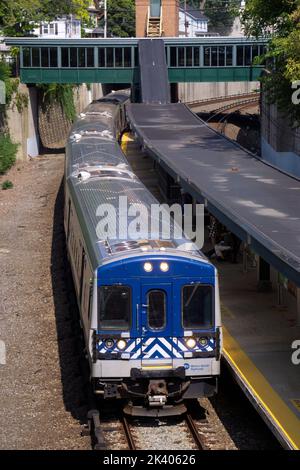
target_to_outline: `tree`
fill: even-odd
[[[89,17],[87,9],[90,3],[89,0],[1,0],[0,7],[0,29],[5,36],[26,36],[31,35],[34,27],[42,21],[50,21],[60,16],[73,14],[84,22],[88,21]]]
[[[108,7],[108,34],[112,36],[121,37],[135,37],[135,0],[108,0],[107,9]]]
[[[300,122],[300,106],[293,103],[292,96],[296,90],[293,87],[293,82],[300,80],[300,8],[298,0],[249,0],[243,15],[243,21],[247,34],[258,36],[267,35],[270,37],[269,50],[265,57],[267,63],[266,72],[261,80],[269,103],[276,103],[279,109],[289,117],[294,126],[299,126]]]
[[[206,0],[204,10],[205,14],[210,20],[209,24],[211,29],[216,32],[220,33],[221,35],[225,35],[229,34],[232,28],[234,20],[239,14],[240,0]]]
[[[270,33],[271,31],[279,35],[285,35],[292,25],[290,15],[296,8],[298,1],[296,0],[248,0],[242,18],[245,28],[246,34],[254,36],[261,36]]]

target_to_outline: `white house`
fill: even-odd
[[[34,29],[34,34],[40,38],[51,39],[76,39],[81,38],[81,21],[71,16],[66,17],[62,17],[50,22],[42,22],[39,27]]]
[[[182,8],[179,9],[179,37],[191,37],[208,36],[208,24],[209,20],[201,11],[194,8],[195,7],[187,6],[186,9]]]

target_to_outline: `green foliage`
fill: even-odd
[[[229,34],[232,28],[234,20],[239,14],[240,0],[229,0],[225,2],[224,0],[206,0],[204,10],[205,14],[209,19],[209,26],[212,31],[218,32],[222,35]]]
[[[5,84],[6,100],[6,104],[10,104],[14,92],[15,92],[17,87],[14,80],[12,79],[11,78],[11,71],[9,66],[6,62],[2,61],[0,61],[0,80],[4,82]],[[1,107],[0,108],[2,111]]]
[[[272,33],[284,35],[291,29],[292,25],[290,15],[296,8],[299,0],[248,0],[242,18],[245,28],[246,34],[254,36],[260,36]]]
[[[0,136],[0,174],[3,174],[15,163],[18,144],[14,144],[11,140],[9,134],[3,134],[1,135]]]
[[[90,0],[0,0],[0,29],[5,36],[30,36],[34,27],[42,21],[50,21],[60,16],[72,14],[81,19],[83,22],[88,21],[89,17],[87,9],[90,3]]]
[[[295,91],[292,87],[293,82],[300,80],[300,11],[299,0],[249,0],[243,16],[243,20],[247,33],[258,36],[269,35],[270,39],[269,50],[265,58],[267,61],[267,70],[262,79],[263,86],[269,103],[276,103],[279,110],[286,114],[289,118],[293,126],[299,126],[300,122],[300,106],[292,103],[292,96]]]
[[[108,10],[108,35],[118,37],[135,37],[135,0],[108,0],[107,6]]]
[[[70,122],[74,122],[76,118],[76,110],[74,100],[74,95],[73,93],[75,85],[67,84],[60,84],[55,83],[51,84],[47,84],[41,85],[39,87],[42,94],[42,105],[45,111],[53,104],[56,103],[60,105],[66,117]]]
[[[2,188],[2,190],[12,189],[13,187],[13,183],[9,180],[7,180],[3,182],[1,186]]]

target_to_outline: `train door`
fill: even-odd
[[[173,344],[172,340],[173,334],[173,309],[172,284],[164,284],[152,282],[151,285],[142,284],[141,289],[140,330],[141,338],[141,356],[142,366],[165,367],[172,366],[173,362]]]

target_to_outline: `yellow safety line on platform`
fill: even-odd
[[[296,450],[300,450],[300,421],[277,393],[259,370],[242,349],[238,342],[231,336],[227,329],[223,325],[224,343],[224,348],[223,353],[226,358],[234,367],[237,371],[239,376],[246,386],[272,419],[277,426],[281,431],[292,447]]]
[[[237,371],[239,376],[246,386],[272,419],[285,438],[295,450],[300,450],[300,421],[274,390],[270,384],[242,349],[238,343],[230,334],[227,329],[223,325],[224,347],[224,355]],[[131,133],[123,133],[121,144],[122,151],[126,154],[128,149],[128,144],[134,140]],[[222,305],[223,312],[230,318],[234,319],[235,317],[231,310]],[[166,369],[166,366],[152,366],[153,369]],[[151,368],[144,365],[143,369],[149,370]]]

